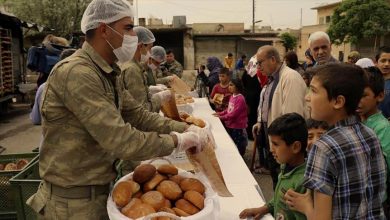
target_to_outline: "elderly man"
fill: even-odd
[[[143,160],[171,154],[173,150],[182,151],[192,146],[201,146],[200,142],[203,138],[193,132],[179,133],[184,131],[188,128],[186,124],[166,119],[155,113],[150,113],[142,108],[123,87],[123,81],[119,78],[120,70],[116,63],[117,61],[124,62],[131,60],[137,47],[138,41],[133,30],[133,13],[130,4],[123,0],[94,0],[88,5],[81,22],[81,31],[86,34],[86,40],[82,48],[56,65],[50,75],[43,93],[41,110],[42,114],[42,125],[44,139],[41,146],[39,165],[40,176],[43,181],[37,192],[27,202],[36,213],[43,219],[81,219],[85,220],[108,219],[106,205],[111,183],[117,175],[113,168],[114,161],[118,159],[135,160]]]
[[[259,149],[260,165],[270,169],[274,185],[277,183],[277,164],[269,150],[269,144],[267,128],[277,117],[287,113],[295,112],[305,117],[307,116],[305,99],[306,89],[306,85],[300,74],[283,63],[277,50],[271,46],[263,46],[258,49],[256,56],[258,67],[262,73],[268,76],[268,81],[261,93],[260,97],[260,101],[258,109],[258,122],[253,127],[253,135],[259,135],[259,148],[262,147],[265,149]],[[259,170],[265,172],[265,169]]]
[[[331,62],[338,62],[331,54],[331,49],[332,51],[330,39],[327,33],[320,31],[318,31],[311,34],[308,40],[309,45],[311,53],[311,54],[316,62],[317,63],[313,66],[322,65]]]
[[[164,68],[163,72],[164,76],[168,76],[175,75],[179,77],[180,78],[182,77],[183,69],[182,65],[176,60],[175,61],[175,56],[173,52],[174,51],[169,50],[167,51],[166,52],[166,62],[162,64],[163,68]]]
[[[149,61],[150,55],[150,50],[155,40],[153,33],[148,29],[144,27],[140,26],[134,28],[134,32],[137,34],[138,40],[138,44],[137,49],[132,60],[121,65],[123,82],[124,86],[135,99],[146,109],[152,112],[159,112],[161,107],[162,103],[169,100],[171,96],[171,92],[167,90],[151,95],[148,88],[149,83],[148,80],[145,63]]]

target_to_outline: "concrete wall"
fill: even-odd
[[[207,58],[211,56],[215,56],[219,58],[223,65],[224,56],[227,56],[228,52],[232,52],[236,61],[237,59],[236,49],[237,45],[237,37],[222,37],[216,36],[214,37],[198,37],[194,40],[195,52],[195,66],[198,66],[200,64],[206,64]]]
[[[184,33],[183,46],[183,51],[184,59],[183,68],[187,70],[195,69],[195,51],[193,37],[189,29],[188,31]]]
[[[317,10],[317,24],[321,24],[320,21],[321,18],[323,18],[323,22],[322,24],[327,24],[326,23],[326,16],[330,16],[331,17],[333,15],[334,11],[339,5],[332,5],[332,6],[321,8]]]
[[[244,23],[195,23],[192,25],[193,31],[193,33],[197,34],[212,33],[243,33],[244,31]]]

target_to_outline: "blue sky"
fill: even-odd
[[[148,18],[153,17],[158,18],[162,18],[164,23],[172,23],[172,17],[178,15],[185,15],[188,23],[208,23],[231,22],[245,22],[245,29],[250,27],[252,20],[252,0],[134,0],[134,6],[138,5],[138,16]],[[302,9],[302,25],[312,25],[316,23],[316,10],[309,9],[323,4],[337,2],[337,0],[256,0],[256,16],[255,20],[264,20],[257,25],[261,26],[270,25],[274,28],[299,28],[300,24],[301,7]]]

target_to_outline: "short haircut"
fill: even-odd
[[[390,53],[390,47],[388,46],[384,46],[380,47],[375,57],[376,61],[377,63],[380,57],[383,53]]]
[[[261,50],[265,51],[265,54],[267,58],[275,57],[275,59],[277,63],[281,63],[281,60],[280,55],[278,51],[275,47],[267,45],[265,46],[263,46],[258,49],[258,53]]]
[[[233,55],[230,51],[228,54],[229,57],[233,56]]]
[[[232,75],[231,74],[231,73],[229,69],[229,68],[224,67],[220,69],[219,74],[224,74],[228,76]]]
[[[297,141],[301,142],[301,153],[305,153],[307,145],[308,137],[308,131],[305,120],[302,116],[296,113],[287,113],[275,119],[271,124],[268,129],[268,134],[275,136],[280,136],[282,140],[284,140],[287,145],[290,145]]]
[[[238,92],[242,94],[244,93],[244,88],[241,80],[239,79],[231,79],[230,82],[231,83],[235,86]]]
[[[326,39],[329,43],[329,44],[331,43],[330,38],[328,34],[322,31],[318,31],[313,33],[312,33],[309,38],[308,41],[309,46],[310,46],[312,42],[317,40],[325,38],[323,39]]]
[[[329,126],[326,122],[322,121],[318,121],[310,118],[311,119],[307,119],[306,122],[307,128],[308,130],[312,129],[316,129],[320,128],[326,130],[330,129],[329,128]]]
[[[285,56],[285,60],[289,62],[290,68],[295,69],[299,68],[300,64],[299,66],[298,58],[297,54],[293,51],[288,51],[290,52],[287,52]]]
[[[200,64],[200,68],[203,70],[207,69],[206,68],[206,66],[202,64],[201,66]]]
[[[173,54],[173,51],[171,50],[167,50],[166,52],[167,56],[169,54]]]
[[[330,63],[323,65],[319,66],[314,69],[314,75],[321,83],[327,92],[327,94],[329,101],[336,98],[340,95],[344,96],[345,100],[345,108],[348,115],[353,115],[358,105],[363,94],[364,88],[366,84],[366,79],[365,74],[363,69],[358,66],[341,63]]]
[[[241,58],[244,59],[248,56],[245,55],[242,55]]]
[[[384,79],[383,75],[380,70],[376,67],[373,66],[365,69],[367,80],[367,81],[366,87],[368,87],[372,90],[375,95],[375,97],[379,95],[380,93],[384,92]]]

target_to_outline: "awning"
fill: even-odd
[[[253,41],[270,42],[268,41],[275,42],[281,41],[281,39],[276,37],[240,37],[244,40]]]

